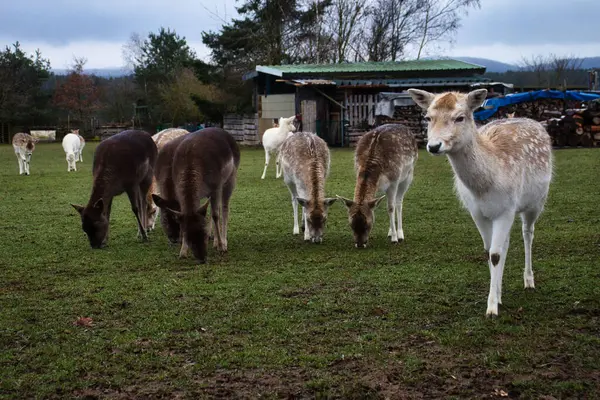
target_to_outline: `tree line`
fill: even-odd
[[[230,21],[224,21],[220,31],[202,31],[202,41],[210,49],[210,61],[200,60],[185,39],[167,27],[143,36],[135,32],[123,46],[123,59],[133,73],[120,77],[106,78],[85,74],[86,59],[76,58],[66,76],[53,74],[48,61],[39,50],[32,54],[25,54],[18,42],[0,51],[0,133],[5,132],[8,125],[22,127],[68,125],[85,129],[95,121],[141,126],[151,130],[164,123],[179,125],[189,122],[220,122],[225,112],[246,112],[252,110],[252,85],[241,79],[243,74],[254,69],[256,65],[274,65],[296,63],[331,63],[377,61],[396,61],[408,58],[420,58],[435,52],[444,42],[451,42],[464,16],[469,10],[480,6],[480,0],[243,0],[237,8],[238,16]],[[532,58],[524,63],[525,69],[492,77],[518,85],[533,77],[543,86],[567,80],[571,83],[578,66],[555,56],[551,58]]]

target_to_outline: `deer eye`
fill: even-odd
[[[431,122],[431,118],[429,116],[425,116],[424,119],[426,122]]]
[[[465,119],[465,117],[464,116],[460,116],[456,118],[455,121],[457,123],[463,122]]]

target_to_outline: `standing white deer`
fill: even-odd
[[[418,105],[427,111],[428,133],[427,151],[437,155],[446,154],[454,172],[457,193],[463,204],[469,211],[481,235],[487,252],[491,278],[486,315],[497,316],[501,297],[503,272],[510,239],[510,232],[516,213],[521,215],[525,255],[524,288],[535,288],[531,257],[535,223],[542,211],[547,197],[552,175],[553,164],[551,139],[540,123],[529,119],[513,118],[493,121],[477,130],[472,114],[485,100],[487,93],[485,89],[476,90],[466,94],[450,92],[435,95],[422,90],[408,89],[409,93]]]
[[[78,134],[74,133],[70,133],[65,135],[62,142],[62,146],[64,151],[66,155],[67,167],[68,172],[72,170],[77,172],[76,163],[80,157],[81,147],[81,142]]]
[[[282,172],[281,171],[279,160],[277,154],[281,146],[290,134],[296,131],[296,127],[294,123],[296,117],[294,116],[287,118],[279,118],[279,123],[277,127],[267,129],[263,135],[262,142],[265,152],[265,167],[261,179],[265,179],[267,169],[270,159],[270,153],[275,153],[276,157],[276,178],[280,177]]]

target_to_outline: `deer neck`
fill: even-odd
[[[306,188],[310,199],[316,204],[321,204],[321,202],[324,198],[324,175],[320,163],[316,160],[311,160],[308,172],[309,173],[308,180],[308,184]]]
[[[354,202],[358,204],[362,204],[375,198],[377,192],[379,176],[380,176],[380,171],[362,167],[358,169],[357,177],[357,181],[355,189],[354,198]]]
[[[481,195],[487,192],[494,183],[493,162],[490,158],[491,155],[483,150],[480,137],[475,126],[471,126],[472,132],[471,139],[461,148],[457,151],[448,154],[448,158],[454,172],[456,179],[460,180],[471,192],[477,195]]]

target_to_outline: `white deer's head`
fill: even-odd
[[[296,116],[294,116],[287,118],[282,118],[284,117],[279,118],[279,124],[278,124],[281,130],[282,129],[288,132],[295,132],[297,128],[296,128],[295,124]]]
[[[473,116],[474,110],[481,106],[487,95],[487,89],[476,90],[467,94],[455,92],[448,92],[435,95],[424,90],[408,89],[409,93],[415,102],[426,111],[425,119],[428,124],[428,137],[427,150],[432,154],[439,155],[452,152],[460,149],[467,143],[472,140],[472,136],[476,131]]]

